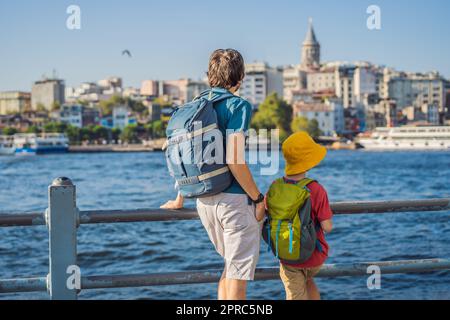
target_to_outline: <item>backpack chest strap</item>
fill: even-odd
[[[200,182],[228,172],[229,170],[228,166],[224,166],[224,167],[218,169],[198,176],[189,177],[181,179],[176,180],[179,186],[191,185],[196,184]]]

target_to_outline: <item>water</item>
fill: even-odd
[[[173,183],[169,178],[162,153],[138,153],[134,154],[73,154],[27,157],[0,157],[0,212],[43,211],[47,206],[47,188],[52,179],[59,176],[68,176],[76,183],[78,207],[83,210],[94,209],[125,209],[155,207],[174,196]],[[78,260],[83,275],[121,274],[213,269],[222,267],[222,261],[215,252],[199,221],[89,225],[82,225],[78,232]],[[323,184],[329,193],[330,201],[361,200],[375,200],[450,197],[450,152],[403,152],[389,153],[357,151],[331,151],[320,167],[313,170],[310,175]],[[328,263],[345,263],[361,261],[395,260],[439,257],[450,258],[450,214],[446,212],[344,216],[335,216],[335,229],[327,238],[331,247]],[[366,277],[347,277],[317,280],[323,299],[450,299],[450,271],[442,271],[427,274],[387,275],[382,277],[381,290],[367,290]],[[45,226],[38,227],[0,228],[0,278],[44,276],[48,269],[48,236]],[[79,299],[215,299],[216,284],[191,285],[82,291]],[[249,287],[249,299],[284,299],[281,281],[252,282]],[[0,295],[0,299],[48,299],[47,293]],[[263,247],[259,266],[276,266],[276,261]],[[256,177],[261,190],[266,190],[274,176]],[[251,169],[258,174],[258,166]]]

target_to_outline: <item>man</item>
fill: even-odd
[[[224,258],[225,267],[218,286],[218,300],[242,300],[246,298],[247,280],[253,280],[256,266],[259,257],[261,226],[261,222],[265,216],[264,197],[257,187],[248,166],[245,162],[245,134],[249,127],[252,109],[251,103],[237,96],[218,102],[214,106],[218,119],[219,128],[225,138],[227,164],[233,176],[231,185],[220,194],[197,199],[197,208],[201,221],[218,253]],[[238,51],[231,49],[218,49],[211,54],[207,76],[213,94],[235,93],[239,88],[245,75],[244,60]],[[180,209],[183,205],[183,197],[179,194],[176,200],[167,202],[162,208],[171,209]]]

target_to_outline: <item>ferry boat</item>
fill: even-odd
[[[0,136],[0,155],[11,155],[15,153],[16,148],[14,144],[14,137],[12,136]]]
[[[402,126],[404,127],[386,128],[376,128],[374,132],[369,136],[360,135],[357,141],[365,148],[371,150],[450,150],[450,126],[438,126],[414,127]]]
[[[61,153],[67,152],[69,148],[69,142],[65,134],[58,133],[47,133],[43,134],[18,134],[14,135],[15,155],[31,154]]]

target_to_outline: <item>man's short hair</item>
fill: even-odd
[[[233,88],[241,81],[242,81],[245,75],[245,69],[244,60],[241,54],[237,50],[231,49],[217,49],[212,53],[210,57],[208,70],[207,74],[210,87],[219,87],[227,89]]]

